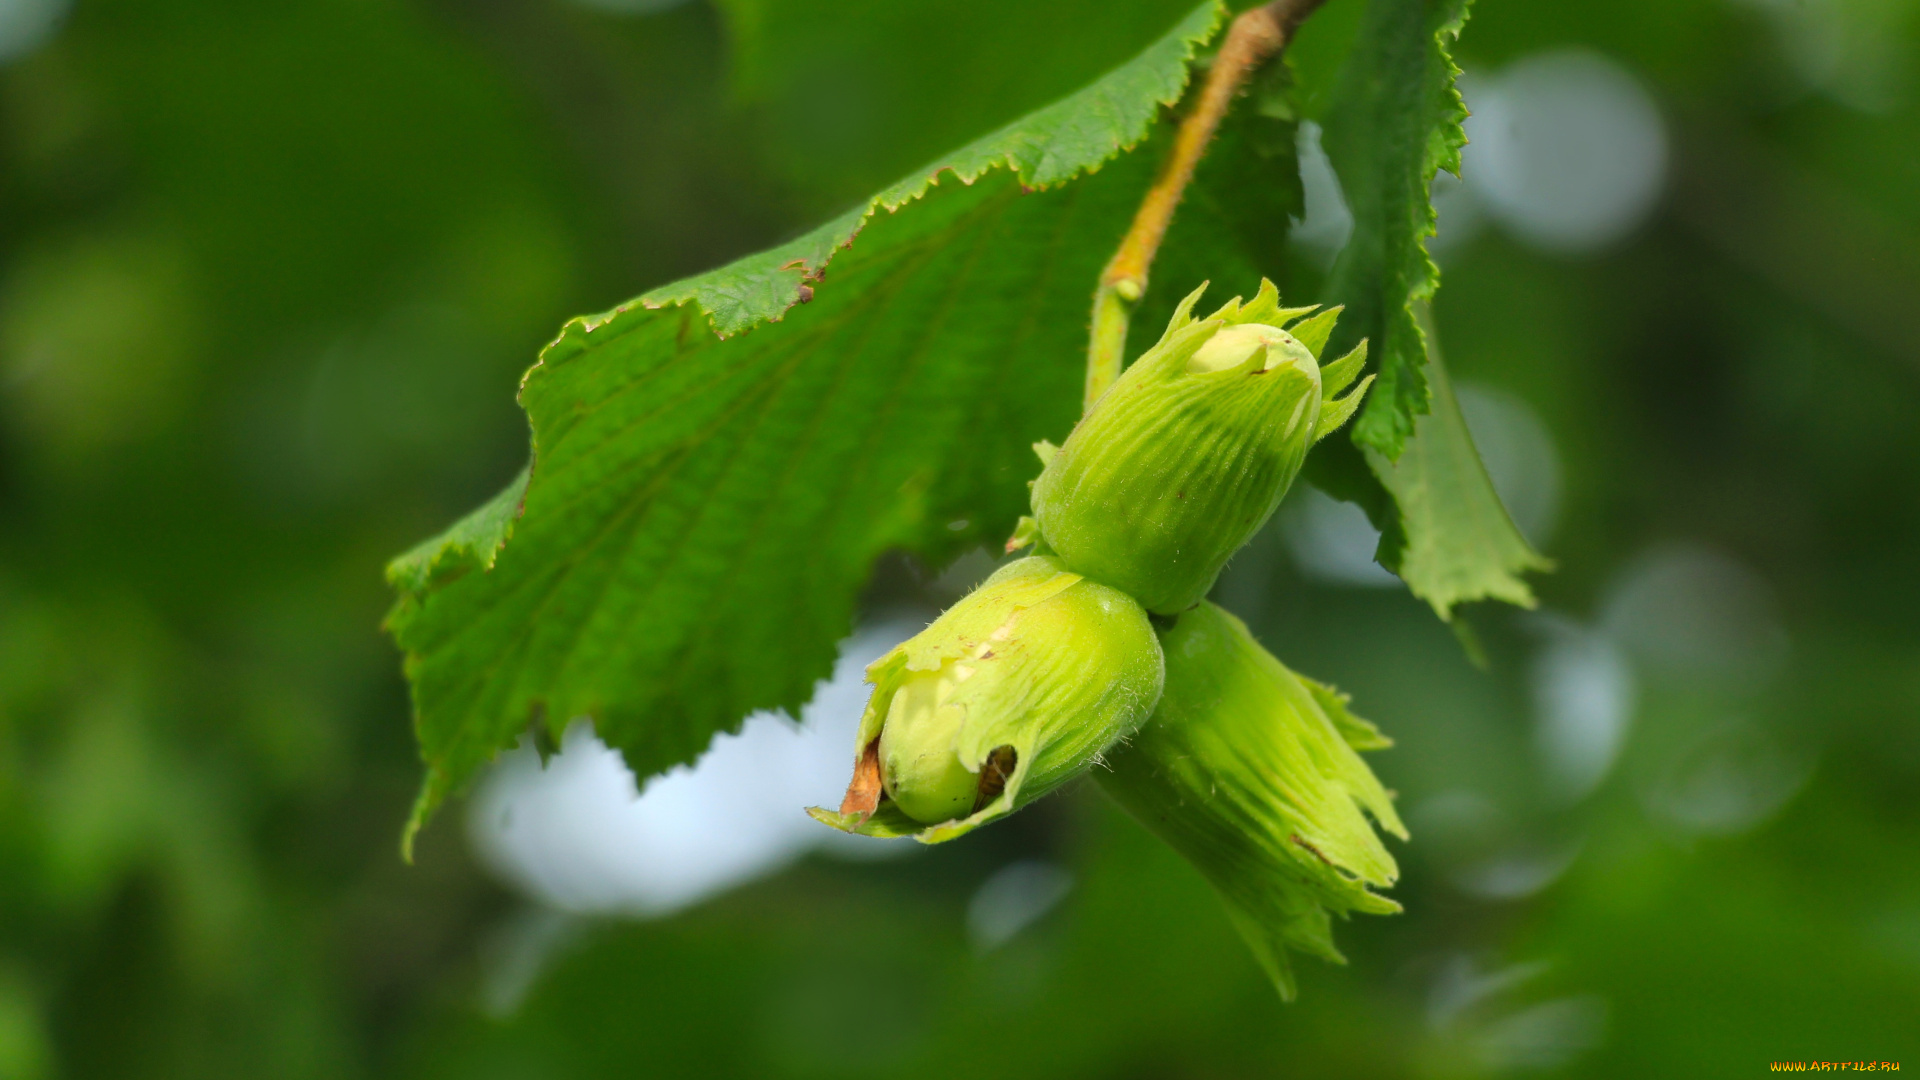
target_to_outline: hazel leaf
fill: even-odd
[[[691,760],[756,709],[798,710],[829,668],[875,558],[901,548],[938,563],[977,543],[998,544],[1023,507],[1033,441],[1071,427],[1080,383],[1089,284],[1129,218],[1154,165],[1149,155],[1126,155],[1185,90],[1194,53],[1223,23],[1224,7],[1207,0],[1141,53],[1082,90],[939,159],[801,238],[567,325],[523,379],[520,398],[533,430],[531,475],[522,488],[396,562],[391,578],[402,595],[387,624],[404,652],[427,777],[407,836],[450,794],[531,729],[556,738],[573,718],[588,717],[642,779]]]

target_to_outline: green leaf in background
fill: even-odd
[[[714,735],[762,708],[797,710],[829,667],[875,557],[898,547],[935,559],[1004,534],[1021,508],[1034,440],[1070,426],[1084,357],[1085,304],[1099,267],[1124,228],[1150,165],[1141,154],[1068,187],[1146,137],[1160,108],[1181,97],[1193,52],[1221,24],[1222,8],[1208,0],[1142,54],[1083,90],[932,164],[805,237],[568,325],[522,382],[521,401],[531,421],[534,460],[511,543],[502,548],[511,488],[433,544],[398,559],[388,575],[401,596],[388,624],[405,653],[427,776],[408,837],[444,798],[533,725],[553,734],[585,715],[643,778],[697,757]]]
[[[1553,563],[1533,551],[1509,517],[1473,444],[1439,351],[1431,353],[1427,373],[1433,392],[1432,412],[1422,417],[1397,462],[1370,447],[1363,450],[1372,471],[1389,492],[1398,511],[1398,528],[1386,531],[1396,572],[1446,620],[1458,603],[1490,598],[1530,608],[1535,600],[1520,572],[1550,569]]]
[[[1459,173],[1465,109],[1453,82],[1458,72],[1446,48],[1466,19],[1467,0],[1372,0],[1325,121],[1325,143],[1354,217],[1354,234],[1335,265],[1327,296],[1348,306],[1339,331],[1344,340],[1367,336],[1378,359],[1378,380],[1351,435],[1373,474],[1369,481],[1354,463],[1331,489],[1364,505],[1384,534],[1377,557],[1445,620],[1463,602],[1490,598],[1530,607],[1535,599],[1520,573],[1551,567],[1516,530],[1479,458],[1422,315],[1440,280],[1424,244],[1436,227],[1428,191],[1438,169]],[[1339,473],[1333,446],[1321,448],[1318,478]]]
[[[1355,227],[1334,268],[1328,292],[1348,305],[1343,327],[1346,335],[1368,336],[1378,360],[1378,380],[1354,429],[1353,440],[1397,460],[1417,417],[1430,411],[1424,340],[1411,304],[1433,296],[1439,275],[1424,246],[1436,227],[1428,189],[1439,168],[1458,174],[1466,109],[1453,83],[1458,71],[1445,45],[1458,35],[1466,16],[1467,0],[1372,0],[1324,122],[1324,146],[1341,182]]]

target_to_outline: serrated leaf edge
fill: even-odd
[[[587,345],[585,338],[617,326],[630,313],[692,304],[698,308],[718,337],[731,337],[766,322],[777,322],[793,307],[808,300],[836,253],[850,247],[867,222],[881,210],[893,212],[921,198],[948,174],[969,186],[998,167],[1013,171],[1027,190],[1045,190],[1092,172],[1143,142],[1150,132],[1156,110],[1146,110],[1096,155],[1078,158],[1053,156],[1052,148],[1032,134],[1048,117],[1070,115],[1105,97],[1136,67],[1164,63],[1166,79],[1152,100],[1158,108],[1176,105],[1191,82],[1192,61],[1226,21],[1228,10],[1222,0],[1204,0],[1156,42],[1081,90],[1028,114],[914,171],[833,220],[794,240],[711,271],[655,289],[603,313],[572,319],[543,353],[540,363],[559,362]],[[741,294],[733,283],[744,269],[768,284],[769,292],[760,298]]]

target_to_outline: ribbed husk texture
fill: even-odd
[[[1280,309],[1277,291],[1266,281],[1252,302],[1236,299],[1201,321],[1190,315],[1199,290],[1184,300],[1159,342],[1134,363],[1073,430],[1063,446],[1051,452],[1033,491],[1032,505],[1039,535],[1069,568],[1133,595],[1152,614],[1178,614],[1203,599],[1227,561],[1271,517],[1329,419],[1336,428],[1351,410],[1351,399],[1330,403],[1316,357],[1339,309],[1300,322],[1283,360],[1268,367],[1268,350],[1258,348],[1244,362],[1224,370],[1190,370],[1191,359],[1224,327],[1248,324],[1282,327],[1314,309]],[[1343,362],[1339,387],[1346,386],[1359,364]]]
[[[921,632],[870,665],[866,676],[875,688],[863,717],[855,746],[856,782],[861,763],[879,741],[894,694],[910,679],[930,672],[951,676],[954,685],[945,705],[962,711],[962,722],[927,753],[954,754],[969,772],[980,775],[996,752],[1010,747],[1014,756],[1003,787],[970,814],[937,824],[915,821],[884,796],[871,810],[809,810],[816,819],[847,831],[879,836],[911,835],[930,843],[952,839],[1023,806],[1083,772],[1120,739],[1132,734],[1150,715],[1162,693],[1163,667],[1160,645],[1142,607],[1126,594],[1066,570],[1055,558],[1029,557],[1010,563]]]
[[[1197,867],[1215,888],[1244,937],[1285,998],[1296,990],[1287,952],[1292,949],[1340,962],[1331,937],[1330,914],[1397,912],[1400,906],[1370,890],[1394,883],[1398,868],[1367,818],[1403,840],[1407,836],[1389,795],[1356,751],[1391,745],[1375,728],[1346,709],[1346,696],[1289,670],[1261,646],[1239,619],[1210,603],[1202,603],[1164,633],[1165,689],[1155,714],[1097,775],[1106,792]]]

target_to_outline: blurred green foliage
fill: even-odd
[[[488,497],[525,461],[515,378],[563,320],[798,234],[919,163],[1084,83],[1165,31],[1185,2],[696,3],[634,15],[557,0],[289,0],[271,5],[82,0],[50,42],[0,68],[0,1077],[461,1077],[1001,1075],[1094,1077],[1740,1075],[1782,1058],[1920,1060],[1920,423],[1920,15],[1911,3],[1827,0],[1843,65],[1818,67],[1790,7],[1722,0],[1482,0],[1459,46],[1470,74],[1571,44],[1602,50],[1646,83],[1668,122],[1672,163],[1660,207],[1627,241],[1584,259],[1543,254],[1490,227],[1446,250],[1435,321],[1457,378],[1526,401],[1551,431],[1564,478],[1541,616],[1471,611],[1490,663],[1479,672],[1427,609],[1403,593],[1333,587],[1296,569],[1278,526],[1232,569],[1222,595],[1292,667],[1345,687],[1399,744],[1373,762],[1409,816],[1401,915],[1342,927],[1349,967],[1303,966],[1301,1002],[1282,1008],[1197,875],[1087,789],[1051,800],[960,844],[877,865],[815,860],[665,921],[556,924],[486,879],[451,824],[424,833],[417,867],[401,866],[394,844],[419,774],[394,654],[380,635],[383,560]],[[1536,753],[1540,657],[1600,626],[1625,644],[1638,702],[1619,764],[1592,792],[1569,797]],[[1037,856],[1068,864],[1077,884],[1060,909],[995,951],[977,952],[962,929],[968,897],[999,866]],[[1307,96],[1334,76],[1359,3],[1329,0],[1295,52]],[[490,994],[518,948],[559,941],[518,1002]],[[1725,579],[1732,608],[1675,606],[1691,587]],[[1300,255],[1288,295],[1316,289],[1321,264]],[[915,586],[889,571],[874,598]]]

